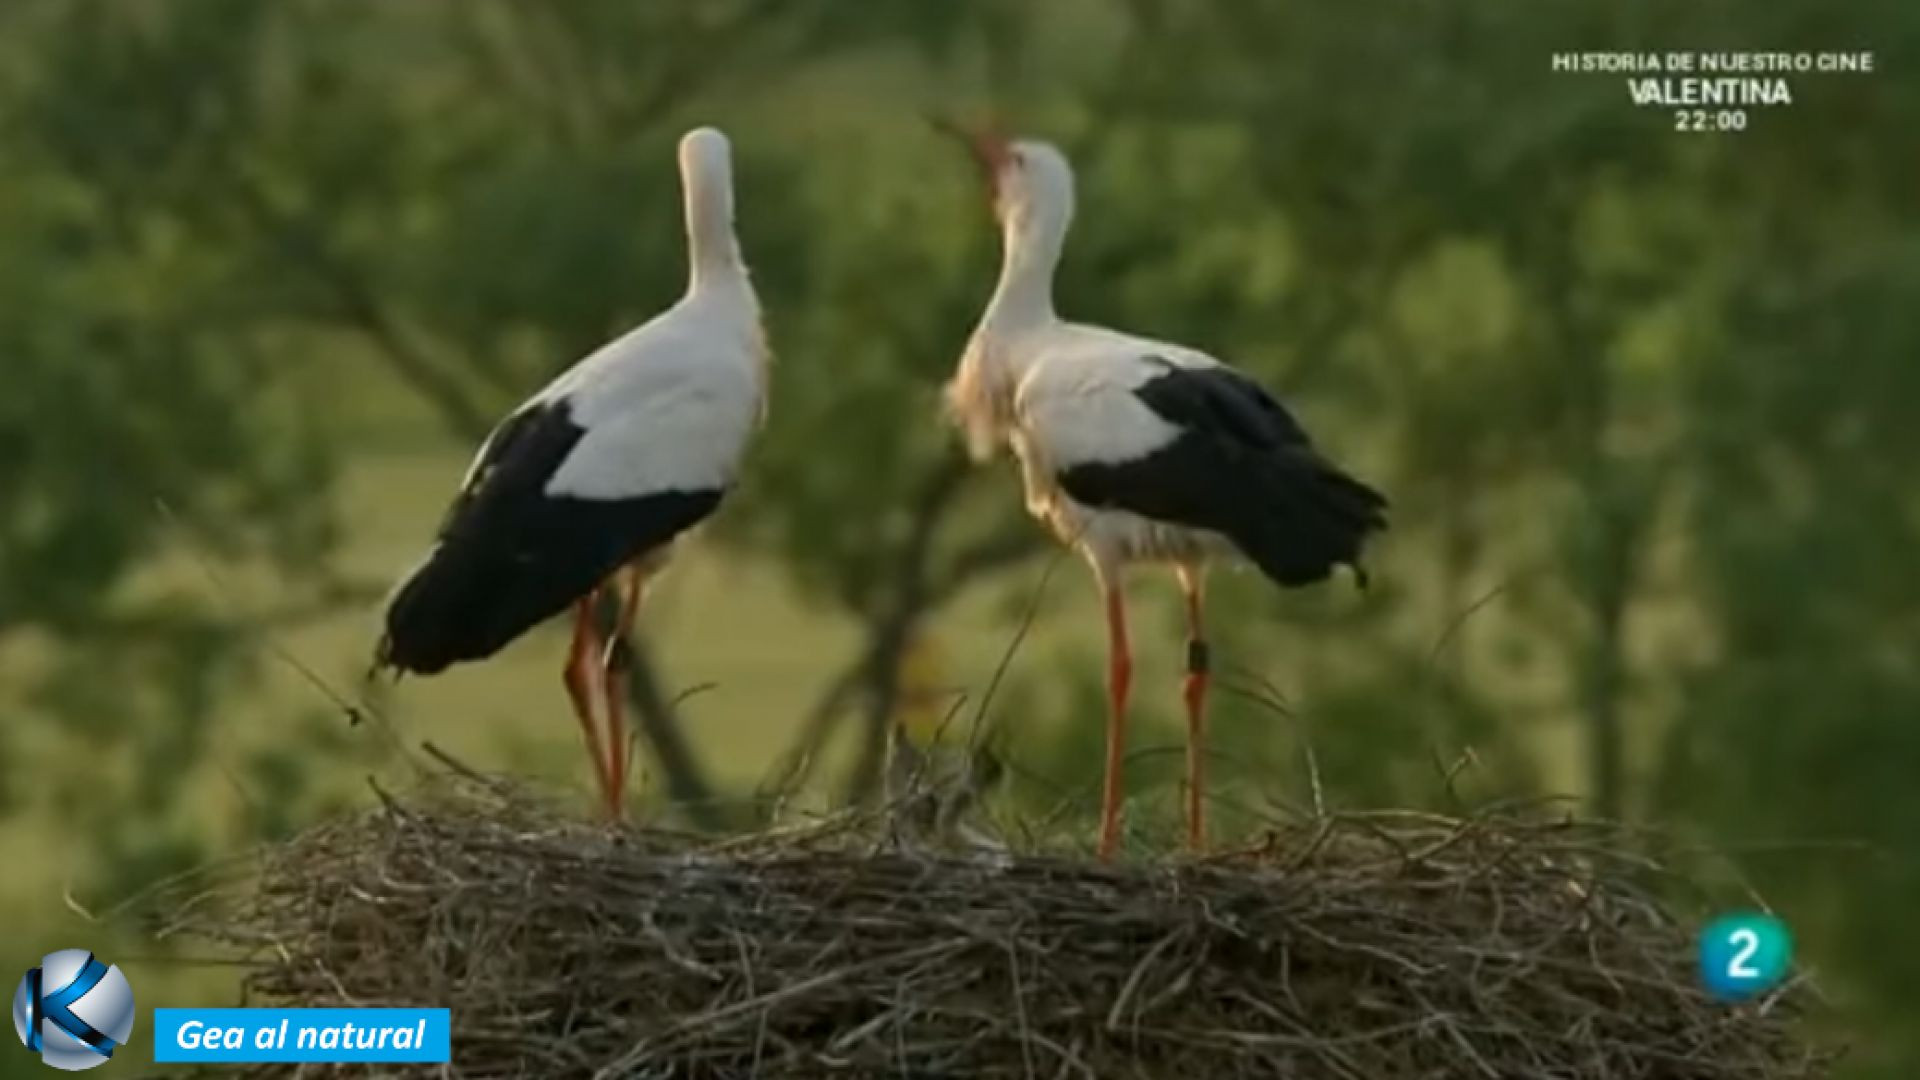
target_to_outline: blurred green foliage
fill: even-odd
[[[1327,445],[1394,496],[1394,524],[1364,600],[1330,588],[1288,597],[1223,576],[1215,601],[1228,683],[1214,727],[1238,802],[1303,801],[1309,776],[1330,801],[1435,804],[1573,789],[1597,808],[1741,853],[1740,872],[1793,922],[1856,1045],[1851,1075],[1909,1077],[1919,1061],[1920,952],[1905,919],[1920,893],[1920,506],[1910,474],[1920,456],[1920,142],[1920,8],[1902,0],[1774,4],[1222,4],[1191,0],[936,4],[748,3],[21,0],[0,11],[0,628],[0,808],[76,807],[107,894],[311,816],[306,773],[367,754],[323,709],[286,724],[285,744],[246,761],[257,813],[210,835],[178,780],[207,754],[206,716],[259,665],[243,641],[274,614],[238,618],[153,574],[185,552],[268,576],[286,615],[377,600],[339,568],[331,483],[354,458],[419,436],[470,442],[500,410],[592,345],[669,301],[682,279],[672,142],[692,122],[721,122],[740,149],[740,225],[778,354],[771,423],[716,537],[744,556],[774,560],[814,602],[857,621],[863,637],[820,703],[795,700],[794,730],[819,743],[849,717],[861,743],[845,787],[868,791],[906,653],[962,595],[1003,593],[1009,632],[1044,566],[1008,469],[967,470],[934,420],[936,395],[990,286],[996,243],[970,166],[922,123],[924,111],[987,114],[1062,143],[1081,169],[1081,207],[1059,291],[1068,315],[1205,346],[1284,392]],[[1619,77],[1550,74],[1551,53],[1626,48],[1873,49],[1875,74],[1795,77],[1792,107],[1755,111],[1740,135],[1679,135],[1661,113],[1631,108]],[[1029,721],[1098,714],[1096,657],[1042,671],[1022,668],[991,710],[1033,807],[1090,778],[1099,725]],[[1043,618],[1063,618],[1086,590],[1065,567]],[[1170,756],[1141,761],[1137,787],[1174,773]],[[1142,711],[1170,717],[1174,697],[1141,687]]]

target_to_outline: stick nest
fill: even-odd
[[[1673,1080],[1826,1076],[1830,1058],[1802,1041],[1799,983],[1737,1008],[1709,1001],[1699,988],[1690,933],[1656,896],[1661,872],[1613,829],[1509,814],[1456,819],[1401,812],[1321,817],[1274,830],[1257,850],[1105,866],[1051,854],[943,853],[902,849],[878,817],[725,840],[586,824],[504,787],[466,785],[323,825],[265,854],[264,863],[189,903],[174,930],[244,954],[251,1004],[450,1006],[454,1063],[427,1072],[464,1077],[972,1077],[1643,1078]],[[258,1066],[256,1075],[326,1075],[311,1066]]]

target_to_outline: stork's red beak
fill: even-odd
[[[1010,141],[997,133],[987,129],[963,133],[976,160],[987,175],[996,179],[1011,159]]]
[[[936,116],[928,118],[935,128],[960,140],[969,150],[997,196],[1001,170],[1008,164],[1012,155],[1010,141],[990,126],[968,126],[946,117]]]

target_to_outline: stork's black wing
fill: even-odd
[[[1210,431],[1222,438],[1255,447],[1312,446],[1309,436],[1293,415],[1258,383],[1233,368],[1222,366],[1202,369],[1184,368],[1156,359],[1151,361],[1164,370],[1134,390],[1137,396],[1164,419],[1186,429]]]
[[[1173,439],[1147,455],[1123,461],[1078,463],[1057,476],[1068,495],[1090,506],[1124,509],[1154,520],[1210,530],[1224,535],[1268,576],[1283,585],[1301,585],[1325,578],[1335,565],[1348,564],[1360,572],[1359,559],[1367,535],[1386,526],[1386,499],[1374,489],[1344,473],[1319,454],[1301,425],[1281,404],[1250,378],[1228,367],[1188,368],[1150,357],[1163,370],[1131,391],[1153,412],[1179,430]]]
[[[432,673],[459,661],[483,658],[591,591],[627,561],[664,544],[711,513],[724,492],[668,490],[611,500],[549,494],[547,484],[587,433],[574,421],[570,404],[563,398],[528,406],[506,419],[490,438],[442,522],[434,552],[398,589],[389,604],[377,662],[410,671]]]

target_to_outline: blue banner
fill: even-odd
[[[161,1008],[155,1010],[155,1062],[263,1063],[280,1062],[347,1063],[370,1062],[409,1063],[445,1063],[450,1059],[450,1010],[442,1008]]]

